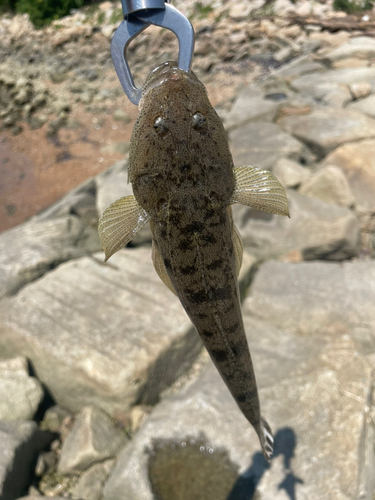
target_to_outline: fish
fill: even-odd
[[[234,167],[224,126],[209,100],[206,89],[194,73],[180,70],[175,62],[169,61],[154,69],[147,78],[143,87],[138,116],[133,129],[129,154],[128,179],[132,184],[134,196],[123,197],[109,206],[100,218],[98,229],[106,260],[129,242],[146,223],[150,223],[152,235],[152,259],[156,272],[165,284],[179,299],[201,338],[212,360],[237,404],[258,435],[263,454],[269,462],[273,452],[273,436],[270,426],[261,414],[256,380],[241,313],[238,279],[242,261],[243,248],[240,235],[233,221],[231,205],[238,203],[273,214],[289,216],[288,203],[284,188],[272,173],[250,165]]]

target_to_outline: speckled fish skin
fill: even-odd
[[[199,334],[220,374],[241,410],[259,435],[265,457],[269,460],[272,453],[272,434],[267,423],[261,417],[257,386],[241,314],[233,234],[233,224],[230,206],[235,185],[234,168],[225,131],[220,120],[208,99],[205,88],[193,73],[186,73],[178,69],[175,63],[166,63],[154,71],[146,81],[140,106],[140,112],[133,131],[129,161],[129,179],[133,186],[135,199],[151,218],[155,248],[160,252],[166,271],[176,293]]]

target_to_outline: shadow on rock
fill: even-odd
[[[296,491],[296,484],[303,484],[303,480],[295,476],[291,469],[291,462],[294,455],[294,451],[296,447],[296,436],[294,432],[291,428],[287,427],[279,430],[275,435],[274,452],[273,459],[281,455],[283,456],[283,463],[285,475],[283,480],[278,486],[278,490],[285,490],[290,500],[297,500]],[[262,454],[259,452],[254,454],[252,464],[238,479],[226,500],[253,500],[257,486],[265,472],[269,469],[272,469],[272,461],[269,465]]]

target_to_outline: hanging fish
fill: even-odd
[[[175,62],[167,62],[152,71],[144,85],[137,118],[131,140],[128,175],[135,195],[121,198],[106,209],[99,222],[99,232],[106,260],[118,250],[126,245],[146,223],[150,221],[153,238],[152,257],[156,272],[169,289],[177,295],[200,336],[220,374],[244,415],[257,432],[265,459],[270,460],[273,450],[273,439],[271,429],[261,414],[256,382],[242,319],[237,277],[241,266],[243,249],[240,236],[233,222],[231,204],[239,203],[274,214],[289,216],[288,204],[284,188],[272,173],[250,166],[234,167],[225,130],[217,114],[209,102],[205,88],[192,71],[188,73],[180,70]]]

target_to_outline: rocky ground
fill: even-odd
[[[132,192],[126,183],[128,142],[137,109],[127,104],[109,61],[109,39],[116,25],[118,5],[105,3],[97,11],[80,12],[40,32],[33,31],[25,18],[1,19],[0,101],[3,127],[1,149],[3,229],[68,193],[38,215],[0,234],[0,499],[68,498],[87,500],[296,500],[372,500],[375,490],[374,464],[375,258],[375,40],[370,36],[371,22],[332,13],[329,4],[277,2],[255,5],[257,15],[239,3],[183,4],[197,31],[195,70],[207,86],[227,130],[235,164],[253,164],[273,171],[288,190],[291,219],[268,215],[235,205],[234,218],[244,240],[245,256],[240,278],[244,320],[257,376],[263,410],[275,433],[275,457],[269,466],[261,456],[257,438],[231,398],[178,301],[159,280],[150,261],[150,229],[142,230],[130,247],[120,251],[104,266],[96,228],[99,215],[113,201]],[[170,34],[160,32],[155,52],[150,38],[140,37],[129,56],[140,80],[148,73],[143,61],[170,59]],[[321,25],[347,22],[347,29],[331,32]]]

